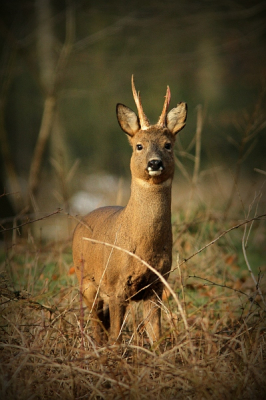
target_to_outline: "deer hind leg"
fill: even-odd
[[[98,325],[100,325],[101,329],[101,331],[102,341],[106,342],[108,338],[108,334],[110,327],[110,320],[109,305],[105,303],[104,302],[104,301],[100,299],[98,300],[97,311],[97,317],[99,322]]]
[[[157,341],[158,341],[161,335],[161,309],[159,304],[158,303],[158,297],[155,295],[145,300],[143,304],[143,313],[146,332],[151,343],[152,344]]]

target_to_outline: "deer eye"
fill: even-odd
[[[136,147],[138,151],[139,149],[139,151],[143,149],[143,146],[141,144],[137,144]]]
[[[170,150],[171,148],[171,143],[167,142],[169,143],[165,143],[165,147],[164,145],[165,149]]]

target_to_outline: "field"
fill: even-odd
[[[265,277],[265,252],[266,232],[263,193],[261,185],[249,187],[248,181],[235,192],[228,211],[215,180],[212,188],[210,181],[181,192],[179,187],[173,187],[173,211],[174,261],[168,287],[166,287],[162,304],[163,334],[160,343],[151,346],[144,332],[141,319],[141,303],[129,304],[121,345],[99,347],[92,341],[88,312],[81,300],[77,281],[73,270],[71,250],[71,239],[48,241],[32,235],[32,224],[23,226],[27,229],[26,238],[21,238],[13,232],[13,244],[2,254],[1,271],[1,399],[213,399],[264,399],[266,395],[266,382]],[[65,214],[60,217],[68,221],[70,234],[76,220]],[[225,189],[226,180],[219,183]],[[52,223],[57,224],[56,214]],[[231,193],[228,187],[224,193]]]

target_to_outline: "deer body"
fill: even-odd
[[[129,254],[122,251],[105,245],[84,240],[84,237],[115,245],[136,255],[146,262],[167,278],[172,262],[171,194],[171,189],[174,170],[173,147],[176,133],[184,127],[186,118],[186,103],[181,103],[167,114],[167,110],[170,99],[170,92],[168,87],[162,114],[157,125],[150,125],[143,111],[139,94],[136,93],[132,76],[132,90],[138,110],[139,118],[127,107],[121,104],[117,104],[117,115],[120,126],[128,134],[130,143],[134,147],[130,165],[132,178],[130,199],[126,207],[104,207],[93,211],[84,218],[83,222],[78,225],[74,233],[73,244],[73,257],[76,271],[84,299],[91,311],[95,329],[95,337],[100,343],[103,329],[106,333],[110,329],[109,340],[118,341],[127,303],[131,300],[137,301],[144,300],[144,321],[147,333],[152,342],[159,339],[161,333],[160,310],[158,303],[162,297],[163,285],[156,275],[147,267]],[[96,303],[96,295],[99,299]]]

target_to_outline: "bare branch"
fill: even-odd
[[[263,214],[256,217],[249,219],[246,220],[224,231],[217,237],[197,251],[187,258],[183,260],[180,264],[180,266],[185,263],[196,255],[200,253],[208,247],[215,243],[217,241],[222,237],[231,231],[236,229],[240,227],[253,221],[260,220],[262,220],[266,218],[266,214]]]
[[[198,104],[197,109],[197,118],[196,133],[195,137],[196,139],[195,158],[194,168],[192,180],[192,184],[196,184],[198,180],[200,164],[201,143],[201,138],[203,123],[202,106]]]
[[[60,209],[58,209],[52,213],[47,215],[43,217],[38,218],[33,220],[30,220],[26,221],[26,222],[14,227],[5,229],[5,228],[0,231],[0,233],[3,232],[4,232],[17,229],[24,226],[38,221],[43,220],[51,216],[58,214],[62,212],[62,209],[58,208]]]
[[[256,305],[260,307],[260,305],[256,302],[252,296],[250,296],[246,293],[242,291],[229,286],[225,284],[219,284],[210,280],[206,278],[204,278],[194,275],[189,275],[188,278],[193,278],[203,280],[207,282],[209,282],[204,285],[207,286],[215,286],[223,288],[229,289],[235,292],[245,296],[252,302],[256,304]]]

